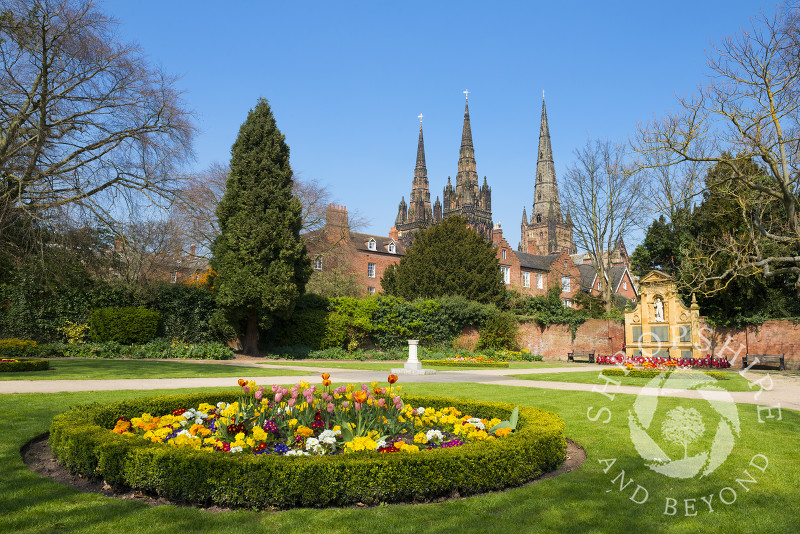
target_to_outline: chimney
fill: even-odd
[[[390,230],[389,232],[389,236],[392,240],[397,241],[399,240],[399,234],[397,229],[394,225]]]
[[[349,239],[350,232],[348,214],[345,206],[340,206],[329,202],[326,212],[326,223],[324,232],[327,240],[334,243]]]
[[[195,256],[196,250],[196,246],[195,244],[191,244],[189,253],[190,257],[194,258]]]
[[[502,241],[503,237],[501,223],[497,221],[494,225],[492,232],[492,243],[498,244]]]

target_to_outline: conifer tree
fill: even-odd
[[[292,196],[293,177],[289,162],[289,148],[277,126],[267,100],[260,99],[245,121],[231,150],[231,164],[225,192],[217,208],[220,232],[212,247],[212,266],[219,276],[216,283],[217,301],[222,317],[217,316],[217,324],[228,323],[241,338],[243,332],[243,350],[251,355],[257,353],[258,328],[268,328],[275,316],[290,314],[296,300],[303,292],[312,270],[304,242],[299,235],[302,225],[300,200]]]
[[[432,298],[448,295],[459,295],[478,302],[500,304],[504,294],[504,287],[494,246],[466,224],[466,219],[460,216],[450,216],[439,223],[417,233],[406,255],[395,268],[386,269],[381,284],[386,293],[410,300],[417,298]]]

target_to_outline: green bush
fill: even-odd
[[[0,339],[0,357],[5,358],[19,358],[31,353],[31,350],[37,348],[37,344],[35,341],[24,339],[11,338],[9,339]]]
[[[49,361],[45,359],[23,359],[16,361],[0,361],[0,372],[10,372],[33,371],[41,371],[49,369]]]
[[[30,355],[42,358],[70,357],[77,358],[113,359],[121,359],[125,358],[134,359],[192,359],[223,360],[232,359],[234,355],[232,350],[223,344],[216,342],[192,344],[176,343],[171,343],[162,339],[157,339],[143,345],[122,345],[116,342],[96,343],[90,343],[75,345],[60,343],[40,345],[30,350]]]
[[[54,417],[50,430],[50,446],[57,459],[72,472],[86,477],[101,478],[116,488],[131,488],[179,502],[230,507],[272,508],[339,506],[357,503],[404,502],[433,499],[455,493],[466,495],[517,486],[559,466],[565,460],[566,448],[563,419],[553,413],[529,407],[520,407],[517,431],[505,438],[417,454],[360,453],[318,457],[288,457],[276,455],[248,455],[199,451],[153,443],[134,436],[124,436],[110,432],[119,416],[136,417],[143,413],[164,414],[180,408],[195,407],[201,402],[236,401],[240,392],[177,395],[80,406]],[[513,405],[433,397],[409,397],[405,399],[407,403],[438,408],[453,405],[463,412],[485,418],[508,418]]]
[[[484,362],[462,361],[434,360],[420,360],[423,365],[449,366],[454,367],[464,367],[487,368],[508,368],[510,365],[506,362]]]
[[[123,344],[145,343],[156,337],[161,316],[158,311],[141,308],[100,308],[92,311],[90,317],[90,329],[92,341],[99,342],[107,342],[111,341]]]
[[[605,376],[625,376],[639,378],[654,378],[665,372],[654,369],[632,369],[628,370],[618,369],[604,369],[601,373]],[[725,380],[729,379],[727,372],[717,371],[704,371],[700,370],[692,371],[685,371],[681,370],[680,372],[701,372],[712,378],[719,380]],[[676,371],[667,371],[667,374],[669,374]]]
[[[500,312],[488,318],[485,324],[479,331],[479,339],[477,345],[477,349],[487,349],[485,348],[516,350],[518,346],[518,337],[519,333],[517,321],[513,314],[506,312]]]
[[[161,316],[161,321],[158,333],[160,337],[194,343],[221,341],[220,335],[211,325],[211,318],[216,309],[215,295],[206,287],[195,287],[182,284],[164,284],[158,286],[147,304],[148,308],[159,312]]]

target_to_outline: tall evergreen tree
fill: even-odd
[[[459,295],[478,302],[499,304],[504,296],[504,287],[494,247],[474,230],[467,226],[467,220],[460,216],[449,216],[441,222],[415,234],[414,240],[406,255],[395,268],[387,269],[381,282],[383,290],[387,293],[411,300],[415,298],[432,298],[449,295]]]
[[[243,348],[246,353],[257,353],[258,327],[269,328],[275,315],[289,315],[296,300],[303,292],[312,270],[304,242],[299,235],[302,225],[301,202],[292,195],[293,177],[289,162],[289,148],[277,126],[267,100],[260,99],[245,121],[232,148],[230,170],[224,195],[217,208],[220,232],[212,247],[212,266],[219,275],[216,285],[217,302],[225,321],[241,336],[244,329]]]

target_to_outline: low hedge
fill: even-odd
[[[33,371],[41,371],[50,370],[49,361],[45,359],[21,359],[23,360],[11,361],[0,361],[0,372],[10,372]]]
[[[161,315],[158,311],[141,308],[127,307],[129,308],[98,308],[92,310],[89,320],[91,340],[95,342],[114,342],[125,344],[145,343],[156,337]]]
[[[423,365],[449,366],[454,367],[465,367],[488,368],[508,368],[509,364],[506,362],[482,362],[460,361],[436,360],[420,360]]]
[[[651,369],[633,369],[629,370],[615,369],[604,369],[601,373],[605,376],[625,376],[639,378],[655,378],[665,371],[662,371]],[[729,379],[727,373],[719,371],[697,371],[717,380],[725,380]],[[675,371],[667,371],[667,375],[673,372]],[[692,373],[696,371],[688,371]]]
[[[356,453],[331,456],[289,457],[277,455],[248,455],[200,451],[149,442],[138,437],[115,434],[110,431],[119,416],[136,417],[143,413],[164,414],[179,408],[197,406],[202,402],[235,401],[240,392],[175,395],[80,406],[54,417],[50,430],[50,446],[57,459],[73,473],[104,480],[113,487],[134,489],[178,502],[229,507],[269,508],[316,507],[366,503],[423,501],[457,493],[464,495],[518,486],[558,467],[565,460],[566,446],[563,421],[557,414],[530,407],[520,407],[517,431],[501,439],[421,453]],[[474,416],[508,418],[513,405],[423,396],[407,396],[404,402],[438,408],[453,406]]]
[[[123,345],[115,342],[74,344],[57,343],[40,345],[27,349],[26,355],[30,356],[52,358],[66,357],[79,358],[114,359],[191,359],[226,360],[234,358],[234,353],[229,347],[217,342],[194,344],[190,345],[179,343],[173,344],[165,340],[155,340],[143,345]]]

